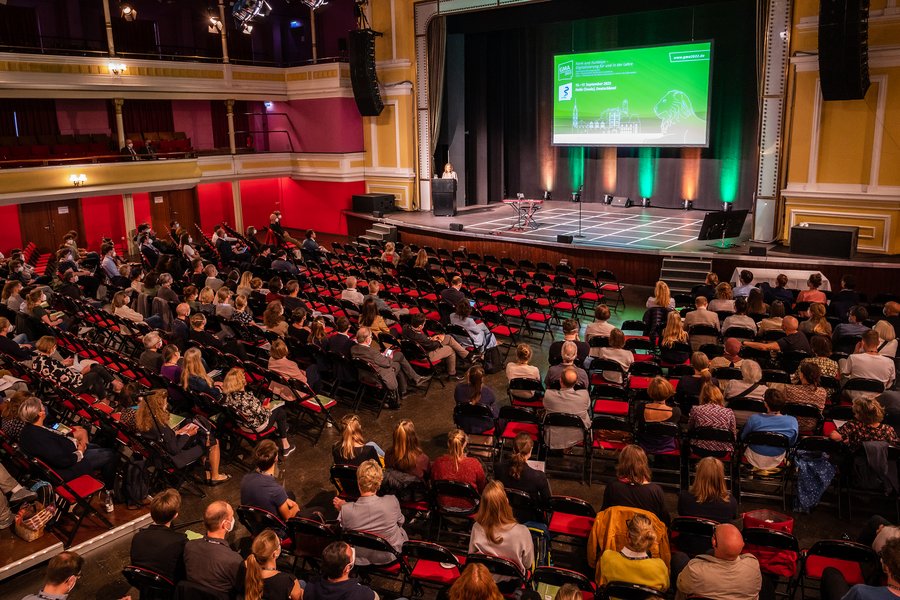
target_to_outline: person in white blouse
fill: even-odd
[[[445,164],[443,172],[441,176],[442,179],[451,179],[458,180],[457,174],[454,170],[452,164],[448,162]]]

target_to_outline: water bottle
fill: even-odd
[[[114,512],[114,505],[112,495],[108,490],[104,490],[104,507],[106,512],[110,513]]]

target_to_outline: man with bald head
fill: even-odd
[[[681,600],[690,596],[699,596],[712,600],[759,600],[762,583],[762,578],[757,558],[750,554],[742,554],[744,543],[741,533],[733,524],[717,525],[712,540],[713,556],[702,554],[689,561],[677,578],[677,591],[676,600]]]
[[[782,321],[782,328],[785,332],[785,336],[773,342],[763,342],[745,341],[742,345],[752,348],[763,350],[786,352],[791,351],[800,351],[813,354],[807,336],[798,330],[799,323],[796,317],[792,316],[785,316]]]
[[[579,376],[575,367],[570,365],[563,370],[559,378],[560,389],[549,389],[545,392],[543,403],[547,414],[560,413],[572,414],[580,417],[586,428],[591,426],[591,418],[589,413],[591,405],[590,396],[586,388],[575,389]],[[545,441],[551,449],[562,449],[569,448],[583,441],[583,435],[576,430],[548,427],[545,430]]]
[[[184,551],[184,560],[186,580],[204,588],[218,592],[231,593],[236,589],[239,569],[242,562],[241,556],[233,550],[225,539],[226,535],[234,529],[236,522],[235,512],[227,502],[219,500],[209,504],[204,513],[203,521],[207,534],[202,538],[187,542]]]

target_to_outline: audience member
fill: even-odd
[[[450,587],[445,596],[438,594],[438,600],[503,600],[504,597],[498,588],[491,574],[483,564],[477,563],[469,563]]]
[[[479,366],[473,366],[467,371],[465,381],[459,383],[454,392],[454,397],[456,404],[468,404],[485,406],[489,408],[495,420],[499,414],[499,404],[493,390],[484,384],[484,369]],[[458,424],[469,434],[481,434],[486,430],[494,428],[493,422],[486,424],[484,420],[472,419],[461,416]]]
[[[811,273],[807,281],[807,290],[800,291],[796,299],[797,303],[807,302],[810,303],[817,302],[826,305],[827,299],[823,291],[818,290],[822,284],[823,280],[821,273]]]
[[[480,493],[484,489],[486,482],[484,470],[481,463],[478,459],[467,456],[468,436],[461,429],[452,429],[448,435],[448,452],[435,460],[431,468],[431,481],[447,480],[470,484]],[[472,507],[463,500],[452,498],[438,498],[442,503],[448,506],[466,509]]]
[[[602,505],[603,509],[615,506],[623,506],[637,508],[653,513],[668,527],[670,516],[666,507],[664,492],[659,485],[651,482],[651,474],[646,454],[643,449],[635,445],[628,445],[619,454],[616,472],[616,478],[607,485],[604,491]]]
[[[426,317],[421,312],[411,316],[410,323],[403,328],[403,337],[419,344],[428,354],[430,360],[435,364],[446,359],[446,367],[449,376],[459,378],[457,374],[457,356],[464,364],[469,354],[452,336],[442,333],[427,335],[424,331]]]
[[[696,517],[715,521],[721,523],[730,522],[737,518],[738,510],[738,504],[736,499],[729,491],[725,476],[725,468],[723,462],[717,458],[708,456],[699,460],[696,467],[693,483],[689,490],[682,490],[678,496],[678,515]],[[709,548],[703,548],[699,552],[704,552]]]
[[[563,372],[570,369],[574,370],[577,376],[577,383],[580,388],[587,389],[589,383],[589,379],[586,371],[577,364],[577,356],[578,348],[574,342],[567,341],[563,343],[561,353],[560,362],[550,367],[547,372],[545,378],[545,385],[552,388],[559,380]]]
[[[414,424],[411,420],[403,419],[396,426],[393,433],[392,447],[385,454],[385,466],[416,477],[423,480],[432,468],[429,457],[425,454],[420,445]]]
[[[464,293],[461,291],[463,282],[461,277],[456,275],[451,278],[449,287],[441,290],[440,295],[441,299],[452,307],[458,307],[461,302],[466,302],[468,305],[468,300]]]
[[[873,441],[881,441],[893,443],[900,441],[894,428],[882,423],[884,419],[884,410],[881,404],[875,398],[863,397],[853,400],[852,410],[854,418],[830,433],[830,439],[845,443],[851,452],[855,452],[861,448],[864,442]]]
[[[132,539],[130,554],[130,564],[159,574],[175,583],[184,577],[183,555],[187,539],[184,533],[173,530],[172,525],[181,510],[181,497],[177,490],[170,488],[155,495],[150,504],[150,515],[153,523],[137,532]]]
[[[543,400],[544,408],[547,414],[560,413],[574,415],[580,418],[585,428],[589,428],[591,424],[591,399],[586,387],[576,389],[576,385],[580,376],[575,368],[570,366],[561,372],[559,381],[560,389],[549,388],[545,393]],[[544,431],[544,441],[550,449],[567,449],[584,442],[584,437],[582,433],[572,428],[564,427],[546,427]]]
[[[608,322],[611,316],[609,308],[606,304],[600,304],[595,305],[594,317],[594,321],[586,326],[585,339],[588,343],[594,337],[608,337],[614,326]]]
[[[821,413],[824,409],[828,398],[828,392],[825,388],[820,387],[821,371],[815,363],[809,362],[803,362],[798,369],[800,375],[798,384],[786,385],[783,391],[786,404],[794,404],[812,406],[816,407]],[[818,435],[819,420],[810,417],[799,417],[798,422],[801,435]]]
[[[356,339],[357,343],[350,347],[350,355],[354,358],[365,360],[378,372],[388,390],[398,393],[400,398],[406,395],[409,383],[416,387],[425,387],[430,379],[430,376],[420,376],[416,373],[403,354],[398,349],[389,349],[383,353],[378,351],[373,345],[372,332],[366,327],[360,327],[357,332]],[[386,407],[394,409],[399,408],[399,402],[395,399],[389,399]]]
[[[735,298],[746,298],[752,289],[756,289],[752,283],[754,278],[753,272],[745,269],[740,271],[739,276],[739,285],[733,289],[733,294]]]
[[[44,578],[44,583],[40,592],[23,597],[22,600],[66,600],[79,581],[84,564],[84,559],[76,553],[71,551],[64,551],[51,558],[48,564]]]
[[[223,394],[221,400],[224,405],[233,411],[241,421],[240,425],[257,433],[263,432],[274,426],[276,430],[276,435],[280,442],[282,455],[285,459],[296,449],[296,445],[291,445],[288,438],[287,416],[284,406],[279,406],[274,409],[270,409],[262,403],[253,393],[246,390],[246,374],[243,369],[236,367],[229,370],[223,381],[222,390]]]
[[[469,541],[468,552],[500,556],[512,561],[520,570],[523,576],[532,569],[535,556],[533,540],[529,529],[516,521],[502,482],[494,480],[488,483],[484,488],[478,510],[475,516]]]
[[[335,332],[326,339],[323,349],[327,352],[333,352],[337,354],[348,358],[351,356],[350,352],[354,342],[349,333],[350,327],[350,321],[346,316],[336,318],[334,326]]]
[[[840,368],[837,362],[831,359],[832,349],[831,338],[819,335],[815,335],[810,340],[810,344],[813,356],[804,358],[798,366],[798,370],[792,375],[792,382],[798,383],[800,374],[799,367],[807,363],[816,365],[819,368],[821,376],[827,376],[836,379],[840,379]]]
[[[669,287],[664,281],[657,281],[654,290],[654,295],[648,298],[646,304],[646,308],[660,307],[671,310],[675,310],[675,300],[671,296]]]
[[[362,432],[362,424],[357,414],[348,414],[341,419],[341,440],[335,443],[332,448],[332,455],[334,464],[358,466],[369,459],[384,463],[384,451],[374,442],[366,442]]]
[[[878,333],[873,330],[867,330],[863,335],[857,353],[851,354],[844,363],[841,373],[848,379],[860,378],[876,380],[883,384],[885,389],[891,389],[896,376],[894,361],[890,358],[879,354],[878,350],[879,340]],[[866,392],[853,392],[857,396]]]
[[[139,358],[139,364],[154,374],[159,373],[163,363],[163,357],[160,351],[163,345],[162,339],[157,332],[152,331],[144,336],[142,340],[144,349]]]
[[[516,359],[506,364],[505,370],[507,378],[510,382],[515,379],[528,379],[540,381],[540,370],[535,366],[530,363],[533,353],[532,348],[527,344],[521,343],[516,346]],[[534,397],[534,392],[517,390],[510,390],[510,394],[518,398],[527,399]]]
[[[364,301],[364,295],[356,289],[357,280],[355,276],[350,276],[345,279],[345,287],[341,292],[341,300],[347,300],[360,307]]]
[[[832,327],[826,317],[826,308],[824,304],[815,302],[810,304],[808,312],[809,318],[799,324],[799,331],[811,338],[816,335],[832,337]]]
[[[725,441],[695,439],[691,438],[691,432],[701,428],[708,428],[729,431],[736,437],[737,431],[736,419],[734,412],[725,406],[725,399],[720,389],[712,383],[707,383],[700,389],[699,404],[691,409],[688,420],[688,436],[691,440],[691,447],[694,452],[703,455],[710,454],[714,456],[724,457],[726,453],[733,452],[734,445]]]
[[[631,583],[651,587],[665,592],[669,586],[669,567],[661,558],[650,556],[649,550],[657,541],[657,535],[650,518],[642,514],[635,514],[627,523],[625,546],[620,550],[606,549],[600,559],[601,584],[613,581]]]
[[[718,385],[718,380],[711,376],[710,363],[706,355],[701,352],[694,352],[691,356],[691,365],[694,374],[682,376],[679,381],[677,387],[678,404],[685,405],[694,398],[699,398],[700,393],[703,385],[707,383]]]
[[[597,354],[597,358],[615,361],[622,367],[623,371],[627,372],[630,366],[634,361],[634,356],[632,352],[624,349],[625,343],[625,337],[623,332],[616,328],[610,332],[608,346],[600,348]],[[621,373],[614,370],[603,370],[602,376],[606,381],[619,384],[624,382]],[[591,368],[595,368],[592,362]]]
[[[562,325],[563,335],[563,339],[552,343],[548,350],[548,360],[551,365],[558,365],[562,360],[562,347],[567,342],[575,343],[577,350],[577,356],[574,363],[579,367],[583,367],[586,359],[590,353],[590,345],[586,342],[579,339],[579,332],[580,326],[577,320],[569,318],[563,321]]]
[[[647,452],[651,454],[662,454],[676,450],[678,446],[678,438],[664,433],[652,433],[647,430],[653,428],[647,424],[658,423],[672,423],[677,425],[681,417],[681,411],[679,407],[669,405],[675,394],[675,389],[669,381],[660,376],[656,376],[650,381],[647,391],[651,402],[646,402],[638,413],[637,418],[639,432],[637,436],[638,444]]]
[[[743,345],[755,349],[767,351],[789,352],[790,351],[810,353],[811,349],[808,338],[802,333],[798,331],[799,322],[795,316],[785,316],[782,321],[782,325],[785,335],[777,340],[769,342],[743,341]]]
[[[829,566],[823,570],[820,587],[822,600],[875,600],[886,599],[891,600],[900,596],[900,556],[900,538],[896,538],[886,541],[880,553],[881,561],[881,567],[886,577],[885,586],[873,586],[859,583],[850,588],[843,574],[838,569]]]
[[[878,335],[879,340],[878,351],[881,355],[892,359],[896,357],[898,348],[898,342],[895,329],[887,320],[879,320],[872,328]]]
[[[757,431],[777,433],[783,435],[792,447],[796,443],[799,431],[797,419],[789,415],[782,415],[781,411],[785,404],[785,397],[781,390],[771,388],[766,391],[765,398],[768,413],[755,413],[751,415],[742,429],[740,438],[745,441],[752,433]],[[780,466],[786,455],[784,448],[757,444],[752,444],[745,450],[744,457],[756,470],[767,471]]]
[[[724,351],[722,355],[712,359],[709,364],[709,368],[713,370],[724,367],[740,368],[744,358],[740,357],[740,352],[742,345],[742,341],[737,338],[725,338]]]
[[[783,319],[785,315],[785,304],[780,300],[775,300],[769,307],[768,316],[758,323],[758,333],[762,334],[769,331],[778,330],[783,330]]]
[[[756,600],[760,598],[763,580],[757,558],[751,554],[743,554],[744,541],[740,531],[733,524],[722,524],[716,527],[712,540],[713,555],[701,554],[690,561],[680,573],[677,580],[678,600],[691,596],[698,596],[713,600]]]
[[[709,302],[709,310],[715,312],[734,312],[735,308],[732,289],[729,283],[725,282],[721,282],[716,287],[715,298]]]
[[[321,569],[322,579],[309,581],[304,589],[303,600],[378,600],[378,595],[369,588],[363,585],[356,579],[349,576],[355,564],[355,549],[344,541],[334,541],[323,550],[321,560]]]
[[[226,501],[218,500],[210,503],[204,512],[203,521],[206,533],[202,538],[192,540],[187,542],[184,548],[184,563],[186,580],[198,586],[214,592],[230,594],[237,588],[239,571],[242,563],[241,555],[232,549],[225,538],[236,527],[236,518],[233,508]]]
[[[712,272],[706,274],[705,283],[697,285],[692,288],[691,295],[695,299],[701,296],[707,298],[705,299],[713,298],[715,294],[715,289],[719,281],[717,274]]]
[[[755,334],[757,331],[757,325],[753,318],[747,316],[748,305],[746,297],[737,297],[734,302],[734,314],[727,317],[722,321],[721,329],[723,333],[727,332],[730,328],[741,328],[750,330]]]
[[[259,442],[253,452],[252,463],[255,467],[255,471],[248,472],[241,480],[240,491],[240,504],[263,509],[285,521],[297,515],[300,508],[292,494],[288,493],[278,480],[276,474],[276,465],[279,455],[278,445],[271,440],[266,439]]]
[[[281,541],[275,531],[267,529],[260,533],[253,539],[248,557],[244,560],[242,567],[243,573],[238,576],[239,587],[243,588],[243,600],[301,600],[303,596],[303,591],[300,584],[294,575],[279,571],[277,567],[277,560],[281,553]]]
[[[534,502],[537,509],[546,509],[549,505],[551,490],[546,474],[542,471],[532,468],[528,463],[532,455],[534,441],[528,433],[520,432],[513,440],[511,456],[506,461],[502,462],[495,472],[496,478],[508,489],[515,489],[528,493]]]
[[[690,355],[690,347],[686,345],[688,341],[688,334],[685,330],[680,316],[677,312],[673,311],[668,314],[666,325],[659,342],[660,361],[670,364],[682,364],[688,362]]]
[[[492,348],[497,346],[497,340],[486,325],[482,322],[476,322],[471,316],[472,312],[472,308],[467,300],[462,300],[456,306],[455,312],[451,313],[449,319],[451,325],[462,327],[467,333],[473,345],[477,352],[482,352],[487,349]]]
[[[741,375],[741,379],[737,380],[729,380],[725,381],[723,387],[724,396],[727,400],[748,398],[751,399],[763,400],[768,387],[762,381],[762,371],[758,363],[755,361],[747,359],[742,361],[740,367]]]

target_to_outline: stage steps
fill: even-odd
[[[396,226],[380,223],[374,223],[371,228],[367,229],[364,235],[360,236],[361,238],[366,239],[384,242],[388,241],[397,242],[398,238],[398,232]]]
[[[685,293],[690,293],[694,286],[704,283],[707,275],[712,269],[712,259],[707,259],[680,257],[664,257],[660,276],[660,280],[668,284],[672,294]]]

